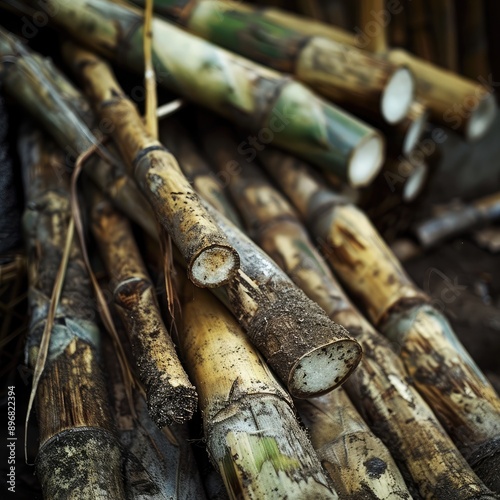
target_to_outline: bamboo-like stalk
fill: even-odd
[[[174,155],[178,159],[180,167],[199,195],[213,206],[234,224],[241,228],[242,226],[239,216],[227,198],[223,190],[224,185],[227,184],[227,178],[231,173],[227,172],[219,177],[216,176],[199,152],[195,144],[190,138],[186,129],[176,119],[167,119],[162,122],[160,126],[160,137],[161,141]]]
[[[320,499],[337,498],[306,435],[295,419],[289,398],[248,341],[237,322],[225,308],[206,291],[196,289],[186,281],[180,294],[183,308],[180,346],[188,368],[200,394],[200,406],[203,414],[205,438],[211,459],[222,474],[230,498],[316,498]]]
[[[50,61],[24,47],[17,38],[0,27],[0,56],[5,61],[2,65],[3,76],[2,83],[7,93],[23,106],[25,110],[37,119],[65,152],[68,159],[75,159],[80,154],[90,148],[98,139],[90,129],[94,127],[95,121],[89,105],[82,95]],[[95,154],[85,164],[85,171],[100,188],[113,199],[115,204],[135,222],[145,226],[149,234],[156,234],[157,230],[154,218],[150,216],[151,210],[139,189],[131,179],[125,175],[125,167],[121,166],[115,154],[112,158],[116,160],[111,167]],[[126,210],[133,203],[134,209],[130,211]]]
[[[427,405],[407,381],[403,363],[391,349],[389,343],[376,333],[355,309],[318,254],[292,208],[284,198],[261,174],[255,165],[247,164],[240,174],[233,176],[230,186],[232,197],[246,220],[250,233],[305,293],[325,310],[330,318],[347,325],[362,345],[364,354],[358,369],[345,384],[346,389],[376,431],[411,476],[423,497],[427,497],[435,492],[449,490],[464,498],[474,498],[488,491],[468,466]],[[386,468],[387,475],[372,482],[366,480],[362,485],[353,478],[348,484],[358,494],[372,486],[376,498],[395,497],[406,490],[404,483],[396,468],[391,470],[389,461]],[[230,156],[233,148],[228,132],[221,129],[204,138],[213,150],[219,148],[218,161],[222,160],[224,153]],[[360,476],[371,472],[360,465],[381,463],[370,460],[368,456],[357,456],[354,452],[352,469]],[[441,450],[447,450],[445,460]]]
[[[109,276],[115,304],[131,342],[133,355],[137,365],[140,378],[146,389],[149,412],[153,420],[160,428],[173,423],[183,423],[191,418],[197,406],[197,397],[195,389],[190,382],[177,356],[174,346],[161,317],[153,286],[126,218],[115,210],[108,200],[94,192],[91,198],[91,227],[97,242]]]
[[[40,446],[36,462],[36,470],[46,498],[94,499],[99,498],[124,498],[120,467],[120,449],[115,436],[104,378],[99,365],[99,330],[95,322],[96,314],[88,278],[78,243],[72,242],[65,279],[51,334],[48,356],[43,375],[39,383],[36,398],[37,412],[40,435]],[[29,277],[30,331],[26,347],[27,360],[31,366],[35,365],[48,312],[50,299],[65,241],[71,215],[68,177],[54,166],[62,164],[62,154],[38,133],[24,134],[20,136],[19,148],[22,160],[27,207],[24,218],[29,264]]]
[[[383,156],[383,140],[377,131],[313,94],[308,88],[290,78],[224,50],[156,17],[153,21],[153,54],[158,83],[220,114],[258,134],[258,140],[265,143],[270,141],[295,153],[323,168],[332,170],[345,179],[360,185],[368,183],[379,169]],[[68,32],[88,46],[136,71],[143,70],[141,12],[137,10],[103,0],[77,0],[70,2],[47,0],[42,7],[51,11],[50,21]],[[36,0],[22,0],[29,5]]]
[[[375,23],[377,30],[373,35],[365,33],[368,42],[366,46],[366,49],[375,53],[382,54],[387,52],[388,47],[386,27],[378,21],[381,15],[383,16],[386,11],[385,0],[365,0],[359,3],[359,18],[362,32],[365,32],[369,23]],[[373,15],[377,16],[375,19]]]
[[[135,391],[133,395],[134,409],[131,408],[126,393],[117,358],[111,343],[104,341],[104,351],[113,412],[122,449],[124,485],[126,492],[126,498],[148,500],[163,500],[167,498],[175,498],[181,500],[204,499],[205,495],[191,447],[188,441],[189,436],[185,426],[175,424],[162,432],[151,419],[146,403],[141,395]]]
[[[414,230],[420,242],[424,247],[428,248],[435,245],[452,236],[459,234],[477,226],[500,218],[500,193],[496,193],[479,199],[471,203],[455,206],[417,224]]]
[[[387,59],[395,64],[408,66],[416,80],[416,95],[429,109],[432,122],[452,128],[469,140],[479,139],[489,130],[495,118],[497,110],[490,83],[487,75],[480,75],[479,81],[470,80],[418,58],[403,50],[395,50],[387,52]],[[263,19],[281,22],[289,28],[299,30],[304,34],[324,37],[345,44],[363,48],[366,42],[364,38],[353,34],[336,27],[304,18],[276,9],[264,9],[262,13]]]
[[[229,280],[236,272],[239,266],[238,253],[229,244],[224,234],[217,226],[200,203],[198,196],[182,173],[173,155],[155,139],[149,135],[135,106],[124,94],[108,65],[95,55],[72,44],[67,44],[64,49],[65,57],[83,83],[89,96],[101,118],[110,124],[110,132],[125,161],[129,164],[129,169],[151,204],[157,216],[157,220],[171,236],[187,263],[189,277],[197,286],[209,287],[220,286]]]
[[[266,19],[258,8],[241,2],[214,0],[162,0],[155,3],[155,9],[160,13],[177,22],[193,33],[227,49],[280,71],[292,74],[298,79],[337,104],[363,117],[375,117],[390,123],[397,123],[405,117],[412,102],[414,91],[414,82],[410,72],[406,68],[389,63],[386,59],[335,41],[304,34],[298,30],[289,28],[282,21]]]
[[[407,371],[419,391],[434,411],[462,453],[485,484],[495,491],[500,491],[500,400],[489,383],[458,340],[444,316],[430,305],[428,296],[416,287],[366,217],[354,206],[347,204],[313,177],[308,166],[293,158],[268,148],[262,152],[262,160],[310,226],[312,232],[322,247],[329,262],[348,288],[363,304],[371,320],[385,336],[396,343]]]

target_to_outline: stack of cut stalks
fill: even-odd
[[[26,202],[23,221],[26,258],[5,263],[5,270],[27,268],[30,317],[24,352],[34,376],[27,418],[33,404],[40,432],[35,470],[46,499],[286,498],[295,499],[494,499],[500,494],[500,398],[458,340],[446,318],[414,284],[356,201],[386,193],[388,181],[398,202],[416,199],[425,181],[428,165],[410,156],[432,125],[453,127],[468,140],[477,140],[489,130],[497,110],[491,87],[452,73],[404,50],[388,48],[386,27],[356,35],[317,18],[358,16],[359,26],[369,26],[372,14],[390,8],[380,1],[363,1],[356,12],[341,2],[296,2],[301,14],[234,0],[161,0],[129,3],[123,0],[0,0],[0,79],[8,104],[23,117],[16,136]],[[456,104],[469,106],[458,122],[449,119]],[[405,19],[414,19],[424,2],[413,0]]]

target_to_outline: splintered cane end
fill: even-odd
[[[214,245],[209,248],[202,251],[193,259],[188,272],[190,280],[196,285],[203,288],[209,288],[221,286],[228,282],[239,269],[240,261],[238,253],[231,246],[218,245]]]

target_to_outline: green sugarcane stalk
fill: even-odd
[[[120,448],[116,438],[103,374],[100,367],[100,333],[95,320],[97,313],[93,300],[89,281],[79,245],[73,239],[59,303],[51,333],[48,355],[43,375],[38,386],[36,400],[40,437],[40,445],[36,462],[36,471],[42,486],[44,497],[52,499],[67,499],[124,498],[120,464],[121,460]],[[23,167],[23,174],[27,204],[24,219],[29,261],[29,300],[31,320],[26,352],[29,365],[35,366],[48,313],[50,300],[64,246],[71,216],[69,179],[63,168],[63,155],[43,135],[36,133],[21,133],[19,146]]]
[[[356,185],[368,184],[378,170],[383,159],[383,140],[378,132],[351,116],[316,96],[309,89],[285,76],[240,57],[188,33],[156,17],[153,21],[153,58],[157,80],[159,84],[224,116],[257,134],[248,138],[247,150],[255,150],[249,143],[274,143],[293,152],[327,170],[331,170],[344,179]],[[142,72],[144,67],[142,49],[142,11],[101,0],[77,0],[70,2],[47,0],[43,5],[52,23],[101,54],[133,70]],[[23,0],[22,4],[35,5],[36,0]]]
[[[49,60],[28,49],[13,35],[0,27],[0,53],[2,73],[2,84],[7,94],[11,96],[43,126],[64,151],[68,159],[74,160],[82,153],[97,143],[101,136],[96,126],[96,121],[85,98]],[[113,198],[115,204],[135,222],[143,225],[147,224],[146,229],[149,234],[155,234],[157,230],[150,208],[134,181],[125,175],[125,167],[114,153],[111,165],[95,154],[86,161],[84,171],[107,195]],[[127,208],[133,203],[134,209],[127,212]]]
[[[261,156],[262,161],[290,199],[323,249],[328,261],[347,287],[362,303],[370,319],[384,335],[397,344],[403,362],[416,387],[440,420],[448,433],[474,470],[487,486],[496,492],[500,491],[500,399],[458,339],[443,314],[430,305],[430,298],[416,287],[368,219],[360,210],[326,187],[312,172],[310,167],[297,159],[268,148]]]
[[[386,57],[392,64],[407,66],[414,75],[416,82],[416,95],[429,109],[432,122],[452,128],[469,140],[476,140],[483,136],[491,127],[495,119],[497,112],[492,86],[492,82],[488,81],[488,75],[477,75],[479,80],[471,80],[434,65],[403,50],[393,49],[387,52]],[[355,34],[337,27],[331,24],[327,24],[282,10],[271,8],[265,8],[261,10],[263,18],[267,21],[278,21],[288,28],[299,30],[304,34],[327,38],[348,45],[364,49],[370,41],[368,34],[361,32]]]
[[[467,464],[427,405],[414,388],[409,385],[403,363],[392,350],[388,342],[374,330],[353,306],[321,258],[299,221],[297,214],[286,200],[261,173],[255,164],[249,163],[232,177],[229,186],[233,200],[244,217],[250,234],[280,265],[300,288],[323,308],[332,319],[348,326],[363,347],[364,355],[359,367],[344,385],[348,394],[403,468],[408,472],[422,495],[428,497],[436,492],[448,490],[460,498],[475,498],[479,494],[491,499],[488,491]],[[212,132],[203,134],[206,146],[217,164],[222,167],[234,156],[235,146],[227,129],[215,127],[212,123]],[[387,465],[386,488],[382,496],[398,495],[405,491],[403,479]],[[360,465],[366,463],[375,465],[378,461],[354,456],[352,469],[358,474],[371,474]],[[355,484],[352,480],[347,484],[357,492],[373,487],[374,493],[380,485],[377,481]],[[374,496],[380,498],[381,490]],[[353,415],[346,410],[346,416]]]
[[[204,499],[205,495],[194,455],[189,442],[189,433],[184,425],[175,424],[161,431],[151,418],[144,398],[135,390],[133,394],[134,408],[130,408],[130,403],[125,391],[125,383],[122,378],[117,359],[111,343],[105,341],[103,347],[106,358],[106,365],[113,412],[122,449],[124,484],[128,500],[164,500],[168,498],[175,498],[181,500]]]
[[[193,33],[236,53],[282,72],[292,74],[299,80],[335,103],[361,116],[391,123],[397,123],[405,117],[413,100],[414,84],[411,74],[406,68],[392,64],[382,57],[326,38],[304,34],[300,30],[287,27],[286,23],[276,19],[270,20],[256,7],[240,2],[213,0],[161,0],[154,3],[156,12],[180,24]],[[135,2],[144,5],[143,1]]]

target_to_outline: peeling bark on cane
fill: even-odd
[[[197,406],[197,397],[195,389],[190,382],[177,356],[174,346],[162,319],[154,293],[154,288],[141,257],[129,224],[126,218],[114,210],[110,202],[94,191],[91,197],[91,227],[110,277],[115,304],[131,342],[133,355],[138,369],[140,378],[146,388],[149,412],[153,420],[160,428],[173,423],[183,423],[191,418]]]
[[[39,384],[36,399],[40,438],[40,446],[36,462],[36,470],[46,498],[92,499],[99,498],[123,499],[124,495],[120,466],[120,449],[115,436],[104,378],[99,365],[99,331],[94,319],[97,313],[92,302],[91,288],[78,244],[73,241],[64,284],[51,336],[48,357],[43,375]],[[22,159],[27,206],[24,218],[24,225],[28,244],[31,322],[26,351],[30,366],[34,366],[47,317],[52,287],[56,276],[70,218],[69,179],[53,166],[62,164],[62,153],[53,149],[39,133],[29,135],[22,133],[19,146]]]
[[[395,257],[368,220],[356,207],[349,205],[315,179],[307,165],[295,159],[268,148],[262,154],[263,161],[302,215],[310,224],[311,230],[320,243],[329,262],[348,288],[363,304],[370,318],[382,333],[397,343],[407,371],[418,390],[434,410],[449,434],[472,467],[492,491],[500,491],[500,399],[458,340],[444,316],[429,305],[429,298],[413,284]]]
[[[223,233],[200,203],[198,196],[182,173],[173,155],[156,140],[149,135],[135,106],[124,94],[114,77],[109,66],[95,55],[71,44],[65,44],[64,49],[65,58],[83,83],[90,98],[101,118],[111,124],[111,134],[124,159],[128,164],[131,172],[151,204],[159,222],[171,236],[187,263],[189,277],[197,286],[208,287],[220,286],[229,280],[239,267],[238,253],[228,243]]]

